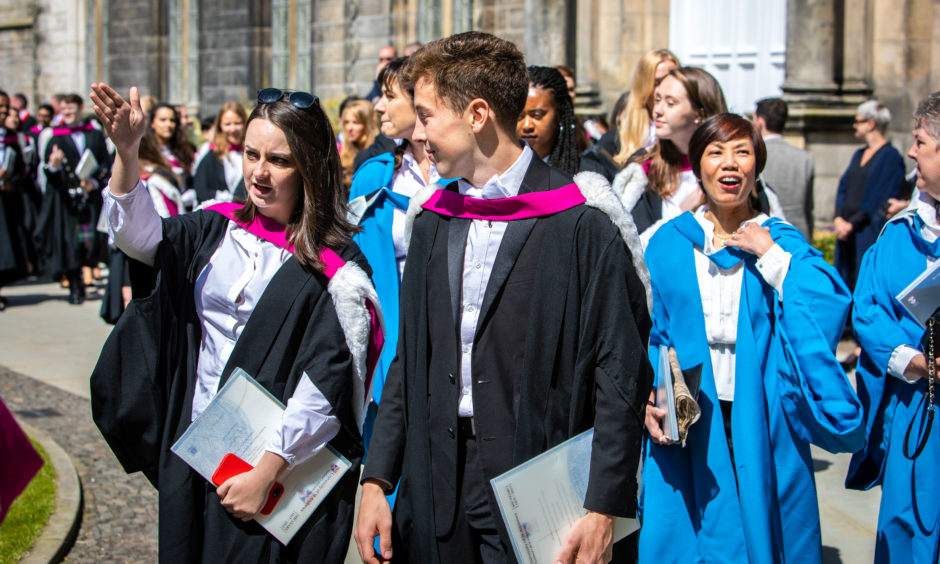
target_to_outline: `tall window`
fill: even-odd
[[[784,76],[786,33],[786,0],[717,0],[710,2],[695,0],[670,0],[670,12],[669,47],[679,58],[683,65],[701,67],[713,74],[722,86],[730,111],[739,113],[752,112],[756,100],[765,97],[781,95]]]
[[[169,49],[168,66],[168,99],[171,103],[192,104],[199,104],[199,0],[168,0],[168,45]]]
[[[271,0],[271,23],[272,55],[271,80],[272,86],[310,92],[312,80],[312,54],[311,50],[312,18],[312,0]]]

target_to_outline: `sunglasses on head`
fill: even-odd
[[[319,105],[319,98],[315,95],[305,92],[293,91],[287,91],[276,88],[264,88],[258,92],[257,103],[269,104],[281,100],[285,94],[289,94],[288,101],[294,106],[299,109],[306,109],[316,104]]]

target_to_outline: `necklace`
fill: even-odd
[[[715,231],[713,235],[718,244],[717,246],[724,247],[729,239],[733,237],[733,233],[722,235]]]

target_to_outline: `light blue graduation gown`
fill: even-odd
[[[810,442],[833,452],[858,450],[862,445],[864,432],[859,401],[834,354],[850,305],[850,294],[839,276],[792,226],[773,218],[765,221],[773,240],[792,256],[783,287],[783,302],[756,269],[757,256],[727,248],[711,256],[724,269],[744,260],[736,343],[735,388],[732,417],[735,477],[712,370],[693,249],[704,246],[704,231],[692,215],[686,212],[660,228],[645,251],[654,293],[653,328],[650,339],[651,360],[661,345],[674,346],[683,371],[702,366],[702,383],[698,399],[702,417],[690,429],[687,446],[659,446],[646,439],[642,484],[642,524],[640,539],[640,562],[798,562],[802,564],[821,562],[821,538]]]
[[[940,257],[940,243],[929,243],[919,235],[923,221],[909,209],[891,220],[878,240],[864,256],[855,293],[854,329],[862,350],[856,373],[858,392],[864,408],[867,436],[865,448],[853,456],[846,481],[847,488],[866,489],[881,484],[882,494],[879,515],[875,562],[940,562],[940,422],[940,416],[935,416],[926,447],[915,461],[908,460],[903,453],[903,445],[908,426],[915,422],[907,450],[912,454],[922,433],[927,382],[923,378],[912,385],[886,373],[891,353],[899,346],[906,345],[918,348],[925,331],[895,297],[927,267],[927,257]]]

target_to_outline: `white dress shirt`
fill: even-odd
[[[201,336],[196,371],[196,385],[192,408],[192,420],[199,416],[218,391],[221,374],[244,327],[270,280],[290,256],[289,252],[242,229],[233,222],[228,222],[225,233],[212,256],[197,278],[194,291],[195,305],[201,328]],[[281,456],[292,466],[314,455],[337,434],[340,426],[329,403],[305,372],[289,400],[279,427],[265,449]],[[122,196],[113,195],[109,189],[104,191],[105,209],[111,236],[118,247],[128,255],[151,266],[162,238],[162,224],[146,188],[140,180],[131,192]]]
[[[935,199],[922,190],[917,190],[910,206],[915,209],[915,213],[920,216],[924,223],[920,231],[921,238],[929,242],[935,242],[940,236],[940,225],[934,205]],[[923,352],[920,349],[910,345],[901,345],[896,347],[889,358],[887,370],[889,374],[906,382],[913,383],[919,380],[919,375],[906,371],[912,359]],[[937,259],[925,256],[925,268],[933,265]]]
[[[229,150],[221,161],[223,168],[225,181],[229,192],[234,194],[235,190],[239,183],[243,178],[242,157],[242,151]]]
[[[472,397],[472,355],[479,314],[486,288],[501,241],[509,223],[504,221],[472,220],[470,226],[465,248],[463,269],[460,324],[461,356],[461,385],[457,416],[472,417],[474,413]],[[474,187],[462,178],[458,181],[459,194],[476,198],[494,199],[510,197],[518,195],[524,176],[535,153],[525,144],[522,153],[510,167],[500,175],[495,175],[481,188]]]
[[[705,249],[694,247],[696,271],[701,297],[712,368],[719,399],[733,402],[735,382],[735,347],[738,323],[739,305],[743,279],[743,261],[728,270],[721,268],[707,257],[721,249],[713,246],[714,224],[706,218],[702,209],[693,215],[705,232]],[[757,269],[765,281],[775,289],[781,302],[783,295],[783,285],[792,256],[775,243],[756,263]],[[766,214],[761,214],[745,223],[753,222],[759,225],[769,218]]]
[[[695,192],[700,190],[699,184],[692,170],[681,171],[678,176],[678,186],[675,192],[666,198],[662,200],[662,221],[666,222],[683,213],[681,206],[685,199]]]
[[[402,159],[402,165],[394,172],[389,188],[393,191],[411,197],[420,190],[428,185],[440,182],[440,177],[433,162],[430,163],[429,183],[425,183],[423,174],[409,145],[405,150]],[[396,207],[393,212],[392,236],[398,270],[398,276],[400,281],[402,276],[407,252],[407,247],[404,238],[407,210],[400,210]]]

